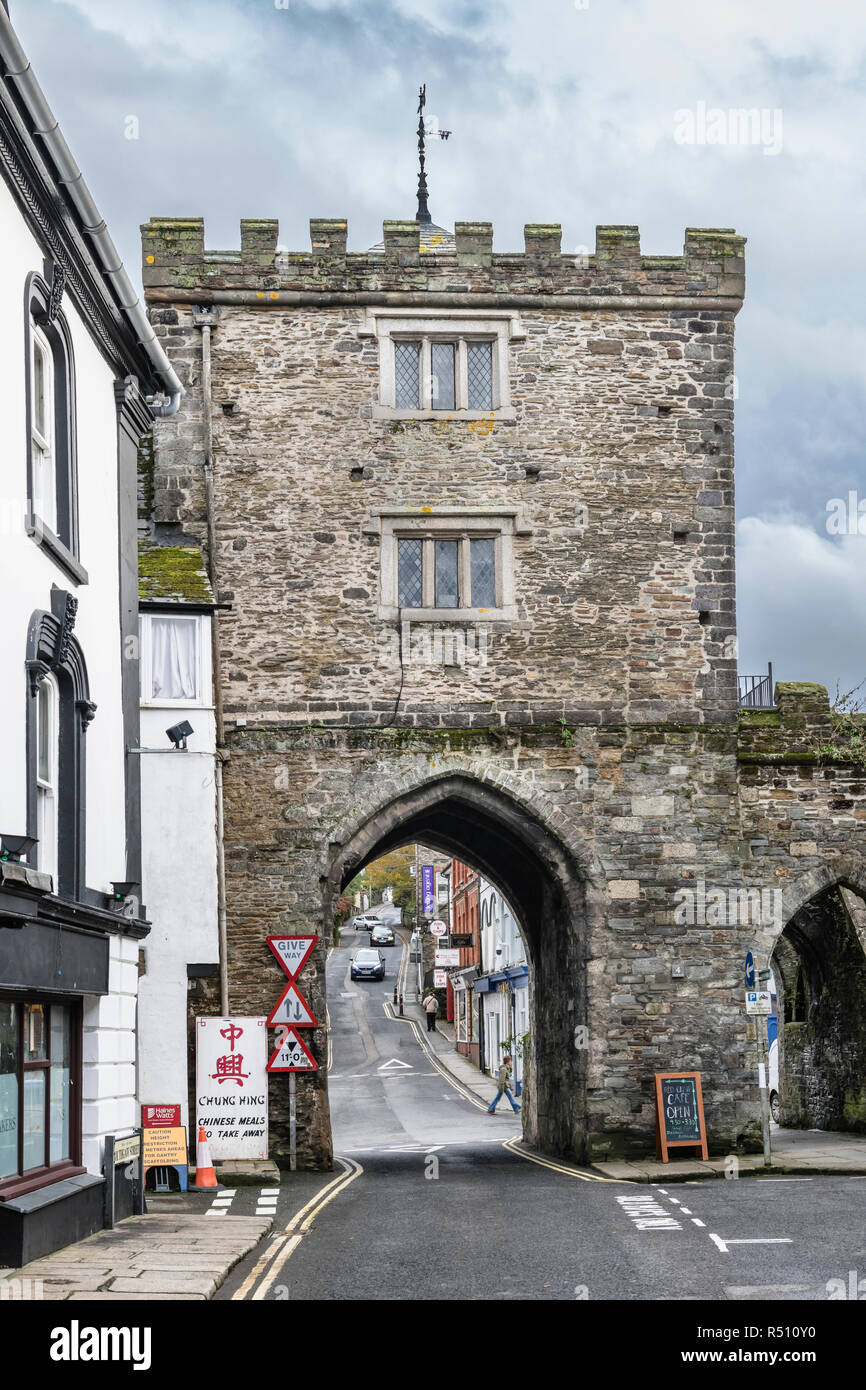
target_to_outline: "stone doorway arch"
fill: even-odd
[[[584,1160],[586,1149],[586,1035],[587,1015],[586,958],[591,916],[598,911],[588,863],[579,864],[574,851],[546,822],[543,809],[522,804],[512,792],[460,772],[450,772],[398,793],[389,801],[355,820],[354,826],[332,843],[327,872],[322,881],[325,931],[329,930],[339,892],[366,864],[400,845],[418,842],[465,860],[501,890],[515,910],[530,960],[530,1045],[529,1096],[523,1112],[525,1138],[544,1152]]]
[[[784,1128],[866,1132],[866,884],[861,866],[844,865],[837,874],[823,873],[824,886],[808,883],[812,893],[788,895],[787,907],[794,907],[778,934],[768,957],[777,986],[779,1099],[779,1120]]]

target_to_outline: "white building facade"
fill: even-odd
[[[482,975],[474,981],[473,990],[481,1012],[482,1068],[495,1076],[507,1045],[512,1050],[515,1084],[523,1082],[523,1041],[529,1029],[528,981],[529,971],[524,944],[513,912],[505,897],[490,883],[481,877],[479,885],[479,915],[481,938]]]
[[[152,546],[145,540],[140,547],[142,876],[152,927],[144,949],[144,966],[140,980],[139,1081],[142,1105],[181,1105],[182,1121],[188,1128],[196,1123],[192,1090],[195,1082],[193,1017],[210,1010],[201,1007],[201,1000],[220,991],[219,910],[220,869],[217,836],[217,812],[220,790],[212,675],[212,596],[201,553],[187,546]]]
[[[5,9],[0,9],[0,352],[4,405],[0,418],[0,549],[5,647],[0,673],[0,711],[4,732],[0,786],[0,1263],[19,1264],[102,1226],[104,1211],[129,1209],[131,1184],[103,1170],[105,1137],[129,1135],[137,1126],[136,1036],[139,953],[150,927],[142,904],[140,868],[135,473],[138,442],[155,414],[144,397],[167,392],[175,409],[181,386],[155,341],[93,202],[16,39]]]

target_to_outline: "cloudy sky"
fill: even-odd
[[[139,265],[138,224],[151,215],[204,215],[209,247],[237,247],[240,216],[279,216],[281,245],[307,250],[310,216],[347,216],[351,250],[380,240],[382,219],[414,215],[416,91],[426,81],[429,113],[454,134],[429,150],[430,209],[436,221],[491,219],[497,250],[521,249],[524,222],[560,221],[564,248],[593,247],[596,223],[638,223],[645,252],[678,253],[686,226],[732,226],[747,237],[747,301],[738,321],[737,467],[740,671],[759,672],[772,659],[777,679],[810,679],[847,690],[866,677],[866,328],[864,99],[866,32],[858,0],[730,0],[722,7],[684,0],[263,0],[9,0],[13,22],[134,279]],[[713,112],[743,108],[765,112],[755,139],[730,141]],[[829,533],[828,503],[845,501],[844,534]],[[851,491],[863,505],[862,537],[848,505]]]

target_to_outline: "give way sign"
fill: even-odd
[[[267,944],[280,963],[290,980],[294,980],[300,972],[313,950],[318,940],[317,934],[309,936],[275,936],[267,937]]]

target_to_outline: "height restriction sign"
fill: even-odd
[[[317,935],[310,936],[279,936],[267,937],[267,944],[281,965],[290,980],[295,980],[311,954],[318,939]]]
[[[267,1064],[268,1072],[285,1071],[289,1072],[318,1070],[318,1065],[299,1036],[290,1028],[285,1028],[280,1043]]]

